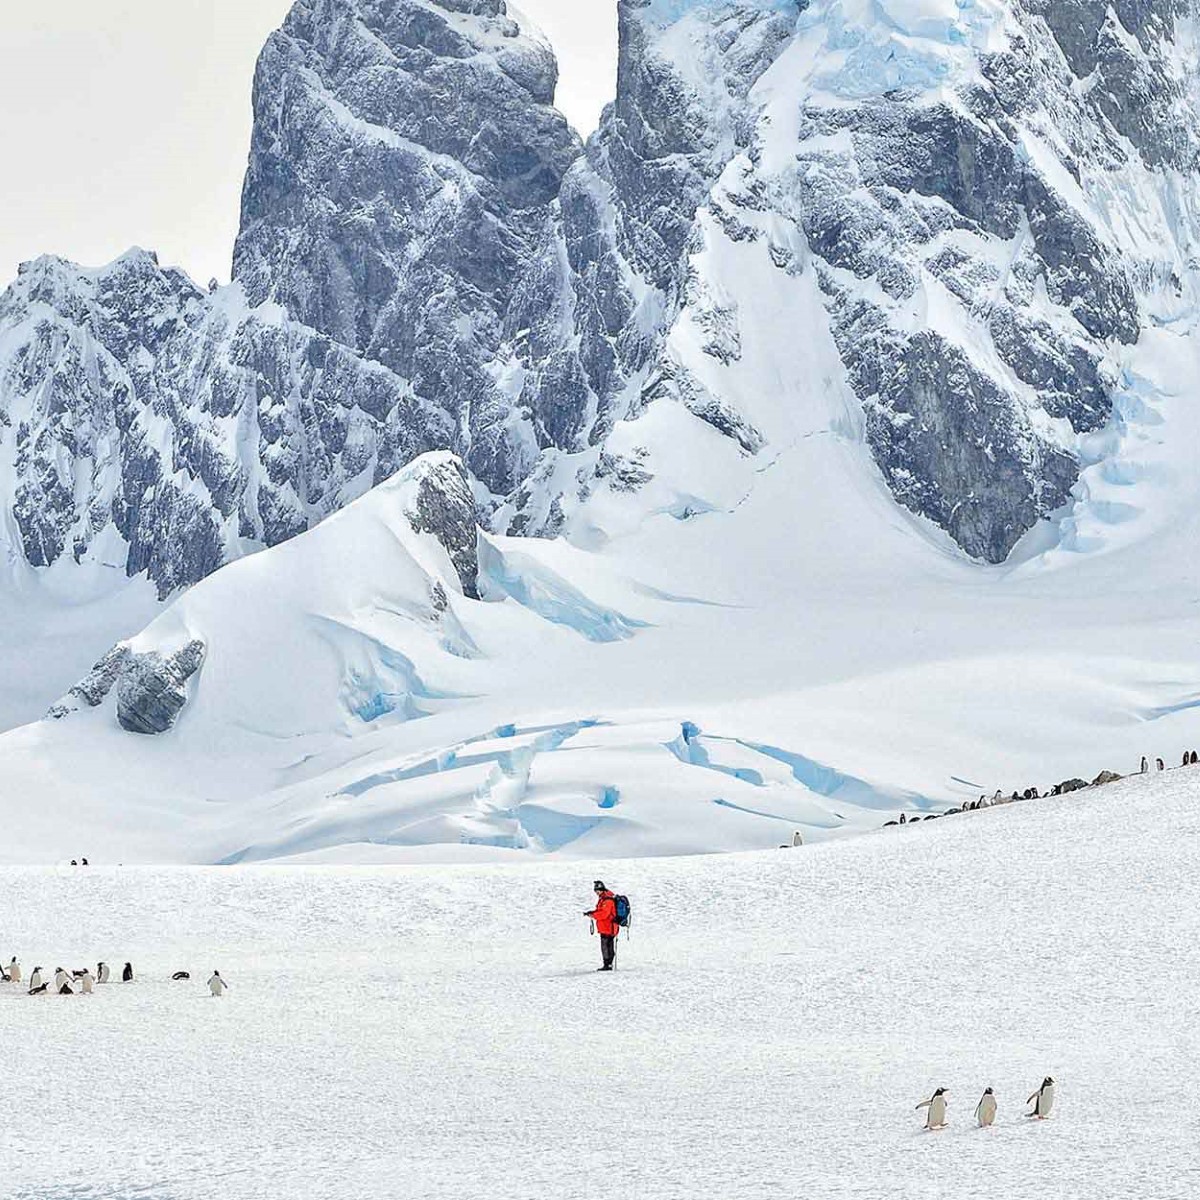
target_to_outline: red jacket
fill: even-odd
[[[614,893],[606,890],[597,894],[599,898],[596,908],[587,913],[595,922],[597,932],[601,935],[610,936],[616,936],[620,930],[616,920],[616,906]]]

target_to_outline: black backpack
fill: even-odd
[[[629,899],[623,895],[614,895],[614,903],[615,921],[619,928],[629,928],[631,921],[631,907]]]

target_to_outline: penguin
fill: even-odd
[[[907,823],[907,818],[905,814],[901,812],[898,824],[903,825]]]
[[[42,967],[36,966],[30,978],[30,993],[32,994],[36,991],[43,988]]]
[[[1055,1082],[1052,1077],[1047,1076],[1040,1087],[1028,1098],[1027,1103],[1034,1103],[1034,1109],[1025,1115],[1035,1117],[1040,1120],[1045,1119],[1050,1113],[1054,1104]]]
[[[48,989],[48,985],[42,982],[39,986],[30,988],[29,995],[36,995],[45,994]]]
[[[55,970],[55,990],[58,995],[74,995],[74,990],[71,986],[71,978],[63,968],[60,967]]]
[[[127,983],[133,981],[133,969],[131,963],[127,962],[124,966],[122,974],[122,982]]]
[[[209,979],[208,984],[212,996],[219,997],[228,986],[226,982],[221,978],[218,971],[214,969],[213,976]]]
[[[1141,760],[1140,773],[1144,774],[1148,772],[1148,766],[1149,766],[1147,758],[1144,755]]]
[[[190,973],[186,971],[176,971],[172,976],[172,981],[181,981],[190,979]]]
[[[1196,750],[1193,750],[1190,755],[1190,765],[1196,765],[1200,764],[1200,759]]]
[[[1163,771],[1165,768],[1164,760],[1160,757],[1156,759],[1156,765],[1157,771]]]
[[[994,1122],[997,1110],[997,1104],[992,1087],[987,1087],[984,1092],[975,1112],[975,1116],[980,1128],[990,1127]]]
[[[106,983],[110,981],[111,972],[107,964],[99,961],[97,969],[96,978],[98,983]]]
[[[79,983],[82,994],[88,995],[93,994],[94,988],[94,979],[89,969],[85,967],[79,978]]]
[[[15,955],[4,972],[8,982],[20,983],[22,980],[22,970],[18,960]]]
[[[938,1087],[929,1099],[918,1104],[917,1109],[925,1108],[928,1110],[925,1128],[932,1131],[946,1127],[946,1088]]]

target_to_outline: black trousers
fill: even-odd
[[[600,937],[603,965],[607,968],[611,968],[614,964],[616,951],[616,935],[605,935],[601,934]]]

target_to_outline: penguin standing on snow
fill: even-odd
[[[1055,1084],[1052,1077],[1047,1076],[1040,1087],[1028,1098],[1027,1103],[1034,1103],[1034,1109],[1025,1115],[1035,1117],[1040,1120],[1047,1118],[1053,1107],[1055,1095]]]
[[[74,995],[74,990],[71,986],[71,978],[63,968],[60,967],[55,970],[55,990],[58,995]]]
[[[41,972],[42,968],[36,965],[30,979],[30,993],[32,994],[39,991],[45,987]]]
[[[93,994],[94,988],[94,979],[89,968],[84,968],[78,979],[78,981],[82,994],[88,995]]]
[[[109,983],[111,975],[110,969],[107,964],[99,961],[97,970],[96,977],[98,983]]]
[[[122,976],[122,982],[127,983],[133,981],[133,969],[131,963],[126,962],[123,969]]]
[[[926,1108],[928,1112],[925,1126],[926,1130],[936,1130],[946,1127],[946,1088],[938,1087],[930,1098],[918,1104],[916,1109]]]
[[[218,971],[215,969],[208,983],[212,997],[220,997],[225,989],[226,990],[228,985],[220,976]]]
[[[997,1110],[997,1104],[992,1087],[987,1087],[984,1092],[975,1112],[975,1116],[979,1126],[985,1128],[991,1126],[994,1122]]]
[[[22,980],[22,973],[20,964],[14,955],[4,973],[9,982],[20,983]]]

